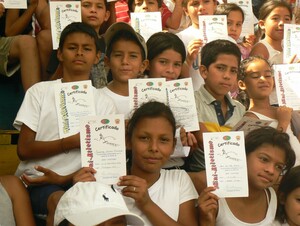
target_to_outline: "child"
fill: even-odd
[[[148,58],[149,62],[148,71],[148,76],[151,78],[166,78],[166,80],[174,80],[179,78],[181,72],[182,66],[185,60],[186,56],[185,46],[178,36],[171,33],[159,32],[154,34],[147,40]]]
[[[88,80],[92,65],[98,62],[100,53],[97,43],[98,37],[95,31],[88,25],[81,23],[72,23],[63,30],[59,43],[58,56],[63,68],[63,78],[53,81],[38,83],[28,90],[14,123],[15,128],[20,130],[17,152],[21,161],[16,172],[16,176],[29,177],[41,177],[39,186],[29,186],[28,188],[33,208],[35,214],[48,214],[48,225],[53,224],[51,216],[54,216],[55,204],[49,206],[50,200],[61,196],[66,188],[71,184],[71,177],[66,177],[66,181],[62,181],[58,184],[52,184],[47,181],[48,172],[44,170],[42,176],[37,165],[47,168],[60,175],[71,175],[81,167],[80,144],[79,133],[62,139],[59,136],[59,132],[55,101],[55,85],[64,82],[70,82]],[[98,90],[94,89],[93,90],[95,100],[96,114],[110,114],[115,112],[115,108],[112,100]]]
[[[11,225],[26,226],[30,225],[34,226],[35,224],[30,203],[30,199],[29,199],[27,191],[20,179],[16,177],[11,175],[5,176],[0,176],[0,225],[6,225],[10,226]]]
[[[109,73],[112,77],[112,81],[105,87],[102,90],[113,99],[118,113],[124,114],[127,119],[129,112],[129,101],[128,80],[137,78],[142,76],[144,72],[148,65],[147,56],[147,47],[145,42],[142,36],[135,32],[133,28],[129,24],[122,22],[117,22],[109,27],[105,34],[106,50],[106,54],[105,61],[110,70]]]
[[[295,154],[290,145],[289,138],[287,134],[270,127],[263,127],[252,131],[245,137],[245,146],[247,161],[249,195],[249,197],[227,198],[218,199],[216,195],[210,193],[216,189],[212,187],[205,188],[198,200],[201,225],[232,226],[250,225],[261,226],[269,225],[274,221],[277,205],[277,200],[275,191],[272,187],[278,180],[280,175],[285,171],[289,171],[295,162]]]
[[[182,77],[192,77],[193,83],[194,91],[197,91],[204,82],[199,73],[198,66],[194,64],[197,60],[200,50],[203,45],[203,40],[199,39],[199,16],[204,15],[213,15],[215,11],[217,4],[217,0],[183,0],[183,8],[186,15],[189,16],[192,23],[188,28],[178,33],[177,34],[184,44],[186,48],[187,53],[187,57],[182,70]]]
[[[39,55],[36,40],[28,35],[18,35],[20,36],[6,37],[0,37],[0,74],[9,77],[13,75],[21,67],[21,72],[22,84],[25,91],[33,85],[41,80],[40,76]],[[5,11],[4,5],[0,3],[0,18],[2,17]]]
[[[291,121],[292,109],[288,107],[284,106],[276,107],[269,105],[269,97],[273,89],[274,85],[274,80],[271,66],[266,59],[258,56],[254,56],[247,59],[243,60],[240,66],[239,83],[240,89],[246,92],[250,100],[249,109],[245,115],[246,116],[260,119],[265,120],[269,120],[273,122],[270,126],[279,130],[287,133],[290,137],[290,141],[292,146],[295,151],[296,155],[296,165],[300,165],[300,144],[298,139],[293,133],[291,129]]]
[[[215,40],[205,45],[201,52],[201,65],[199,71],[205,82],[205,84],[201,86],[199,90],[194,93],[198,115],[198,119],[200,128],[200,131],[194,133],[195,136],[198,142],[199,148],[203,149],[202,136],[202,132],[220,132],[229,131],[243,116],[245,112],[244,106],[240,103],[234,100],[232,100],[228,93],[237,81],[237,77],[241,56],[239,48],[233,43],[227,40]],[[199,150],[194,152],[190,159],[190,163],[189,170],[197,172],[204,169],[204,165],[203,152]]]
[[[271,225],[276,226],[291,226],[300,225],[299,212],[299,203],[300,181],[300,166],[295,166],[297,167],[292,168],[289,172],[284,175],[279,186],[278,191],[278,205],[276,215],[276,221]]]
[[[283,48],[282,43],[284,31],[284,23],[291,23],[292,17],[292,12],[290,7],[288,3],[284,1],[277,1],[267,0],[262,6],[259,12],[259,27],[264,33],[264,39],[263,39],[253,46],[250,56],[258,55],[263,57],[271,62],[271,64],[279,64],[283,63]],[[276,105],[278,104],[276,92],[275,87],[270,98],[270,105]]]
[[[64,221],[68,221],[74,225],[92,226],[96,225],[103,226],[121,226],[132,225],[143,226],[144,222],[142,218],[129,211],[122,196],[114,187],[98,182],[77,182],[74,186],[67,191],[61,198],[56,208],[54,226],[63,225]]]
[[[129,175],[120,177],[119,186],[124,186],[121,193],[125,196],[125,200],[130,211],[137,214],[143,218],[147,225],[183,225],[192,226],[197,224],[195,213],[195,198],[197,198],[197,193],[187,173],[183,170],[165,170],[161,169],[173,152],[175,144],[175,129],[176,131],[175,119],[169,107],[162,103],[158,102],[147,102],[135,111],[128,123],[126,141],[127,148],[132,151],[132,158],[129,170]]]

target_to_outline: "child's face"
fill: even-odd
[[[284,25],[284,23],[291,23],[291,20],[289,12],[287,8],[283,7],[277,7],[269,14],[265,20],[260,20],[259,23],[260,27],[265,30],[265,34],[266,36],[271,38],[276,41],[279,41],[283,39]]]
[[[212,0],[188,0],[187,6],[184,10],[187,16],[189,16],[194,26],[199,26],[199,18],[197,18],[201,15],[213,15],[217,6],[216,1]]]
[[[227,25],[228,35],[235,40],[238,40],[242,31],[243,20],[242,13],[239,11],[232,11],[228,14],[227,19]]]
[[[96,51],[96,47],[95,40],[90,36],[84,33],[76,32],[78,33],[72,33],[67,36],[63,45],[62,50],[59,49],[57,55],[59,60],[63,65],[63,69],[71,75],[78,73],[84,73],[90,74],[90,69],[91,71],[92,66],[98,62],[100,57],[100,53]]]
[[[158,5],[158,1],[156,0],[135,0],[133,4],[134,13],[135,12],[156,12],[160,11],[160,9]]]
[[[294,190],[289,194],[284,202],[285,210],[287,217],[287,222],[288,222],[290,226],[296,225],[300,225],[300,201],[299,203],[300,195],[300,188],[297,188]]]
[[[237,81],[238,65],[238,61],[237,57],[233,55],[223,54],[219,54],[215,62],[213,63],[207,68],[203,65],[201,65],[199,70],[201,75],[205,81],[205,87],[212,96],[218,100],[223,100],[225,95],[233,88]]]
[[[277,181],[285,165],[286,159],[284,150],[280,149],[279,147],[268,144],[263,144],[255,150],[247,155],[247,163],[248,175],[249,187],[253,189],[257,189],[259,190],[267,188],[275,184]]]
[[[264,60],[254,60],[248,64],[243,81],[239,80],[239,85],[242,90],[246,90],[246,91],[250,98],[268,98],[272,91],[274,86],[274,80],[271,68],[270,67]]]
[[[167,81],[176,79],[180,76],[182,65],[182,59],[181,54],[172,49],[169,49],[164,51],[160,54],[151,60],[149,67],[150,74],[148,75],[152,78],[166,78]]]
[[[113,44],[112,49],[110,56],[105,58],[106,63],[109,67],[112,73],[113,80],[122,83],[128,83],[128,79],[133,79],[138,77],[138,75],[142,74],[148,65],[148,61],[143,61],[142,56],[142,51],[139,45],[133,41],[120,39]]]
[[[98,32],[102,24],[106,21],[107,21],[110,15],[110,13],[111,12],[107,11],[104,0],[83,0],[81,1],[81,5],[82,21],[85,23],[91,26],[92,27]]]
[[[132,151],[133,155],[132,164],[132,168],[138,171],[149,173],[155,173],[159,172],[162,166],[166,163],[170,156],[173,152],[174,148],[175,139],[173,135],[173,129],[171,124],[166,118],[162,117],[158,117],[154,118],[144,118],[139,121],[133,131],[132,136],[128,141],[129,147]]]

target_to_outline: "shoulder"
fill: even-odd
[[[267,48],[265,44],[261,42],[259,42],[255,44],[252,49],[250,53],[250,56],[253,56],[258,55],[267,59],[269,58],[269,53]]]

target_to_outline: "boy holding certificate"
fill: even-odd
[[[88,80],[91,68],[99,59],[99,48],[97,43],[98,37],[95,31],[88,25],[81,23],[72,23],[65,28],[62,32],[59,45],[58,56],[63,68],[63,78],[57,80],[38,83],[28,90],[13,125],[20,131],[17,153],[22,161],[18,167],[16,175],[21,177],[28,187],[34,214],[44,215],[48,214],[47,225],[53,225],[53,217],[57,201],[68,187],[72,184],[72,174],[81,168],[80,139],[79,133],[61,138],[59,128],[63,126],[58,123],[59,114],[63,112],[68,112],[68,108],[61,106],[60,112],[56,110],[57,106],[56,97],[56,87],[71,82],[81,82]],[[115,112],[115,108],[113,102],[104,94],[92,87],[90,87],[92,91],[92,96],[95,101],[86,104],[94,105],[96,114],[111,114]],[[76,92],[84,97],[84,90],[75,90],[79,86],[73,85],[74,93]],[[58,181],[57,174],[62,175]],[[73,119],[69,124],[75,123]],[[80,101],[80,96],[76,99]],[[69,119],[67,114],[64,115]]]

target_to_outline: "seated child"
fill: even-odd
[[[135,214],[129,211],[121,194],[115,189],[113,185],[108,185],[98,182],[78,182],[63,194],[58,204],[55,212],[54,225],[57,226],[69,225],[68,222],[73,225],[80,226],[78,225],[91,226],[123,226],[130,225],[143,226],[144,222],[142,218]]]

